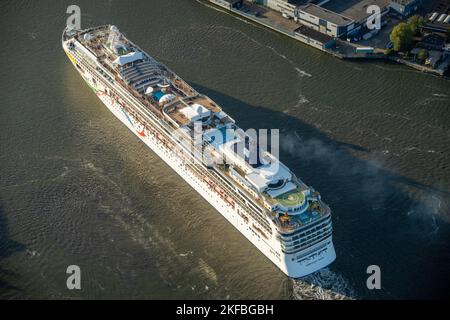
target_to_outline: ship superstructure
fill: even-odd
[[[128,39],[115,26],[107,25],[78,31],[65,29],[62,38],[62,45],[69,58],[80,74],[109,110],[198,192],[250,241],[286,274],[291,277],[302,277],[328,265],[336,258],[332,240],[332,226],[330,209],[322,200],[318,192],[305,184],[273,155],[260,145],[258,138],[250,135],[239,128],[234,120],[213,100],[197,91],[163,64],[157,61]]]

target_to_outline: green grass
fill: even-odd
[[[302,205],[305,201],[305,197],[303,193],[302,193],[297,189],[291,191],[276,197],[276,199],[279,203],[285,207],[289,207]]]

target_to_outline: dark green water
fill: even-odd
[[[0,155],[0,298],[271,298],[339,298],[343,295],[354,298],[442,298],[449,292],[450,246],[450,170],[449,161],[450,129],[450,83],[446,80],[416,72],[398,65],[340,61],[273,32],[243,21],[193,0],[151,1],[80,1],[83,27],[113,23],[149,53],[166,64],[200,91],[212,97],[245,128],[281,128],[282,160],[306,182],[319,190],[333,210],[334,240],[338,258],[327,270],[300,281],[288,279],[118,121],[87,87],[68,61],[61,48],[60,35],[65,24],[68,1],[3,1],[0,5],[1,36]],[[67,291],[65,269],[72,264],[80,265],[82,272],[82,291]],[[369,291],[366,287],[366,267],[373,264],[379,265],[382,273],[382,290]]]

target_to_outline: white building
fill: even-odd
[[[320,32],[334,37],[339,37],[344,35],[353,28],[354,24],[353,20],[340,14],[331,11],[322,7],[312,4],[310,4],[298,10],[298,16],[300,23]]]
[[[343,37],[348,34],[358,32],[366,27],[367,21],[373,16],[372,5],[380,9],[381,20],[389,10],[389,0],[362,0],[350,6],[345,0],[334,0],[323,2],[322,5],[309,4],[303,7],[298,7],[297,14],[300,23],[320,32],[335,37]]]

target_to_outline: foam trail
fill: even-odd
[[[307,73],[307,72],[302,70],[297,67],[295,67],[295,69],[299,74],[299,75],[303,76],[312,77],[312,74]]]
[[[245,33],[241,31],[233,29],[232,30],[244,36],[249,40],[254,43],[262,47],[264,47],[271,50],[274,54],[278,56],[290,64],[294,69],[299,77],[312,77],[312,74],[309,73],[303,70],[302,70],[296,66],[295,62],[288,58],[283,54],[278,51],[274,48],[268,45],[266,45],[256,40]]]
[[[297,300],[343,300],[356,299],[357,296],[354,290],[343,276],[332,271],[328,268],[324,268],[304,278],[291,280],[293,281],[293,297]]]
[[[292,60],[288,58],[283,54],[282,54],[279,52],[274,48],[270,46],[265,45],[265,47],[269,48],[271,50],[277,55],[286,61],[292,66],[293,66],[297,73],[299,77],[312,77],[312,74],[307,73],[306,71],[302,70],[296,66],[296,65]]]
[[[302,70],[296,66],[296,64],[292,60],[288,58],[283,54],[278,51],[274,48],[268,45],[266,45],[262,43],[251,37],[244,32],[232,28],[226,27],[222,27],[225,29],[230,29],[235,32],[236,32],[245,37],[250,41],[256,44],[261,47],[264,47],[272,51],[273,53],[287,62],[292,66],[297,73],[299,77],[304,77],[304,76],[308,77],[312,77],[312,74],[307,73],[306,71]]]
[[[267,45],[265,45],[252,38],[243,32],[236,30],[232,29],[245,36],[251,41],[261,46],[263,46],[269,49],[275,53],[277,55],[286,61],[292,66],[293,66],[299,77],[312,77],[312,74],[308,73],[305,71],[298,68],[294,62],[288,58],[283,54],[282,54],[272,47]],[[195,0],[199,3],[213,9],[227,14],[231,14],[225,10],[214,7],[199,0]],[[233,15],[233,17],[248,24],[252,24],[252,25],[262,29],[265,29],[258,25],[250,22],[245,19],[241,18],[237,16]]]
[[[448,97],[448,95],[441,93],[433,93],[432,95],[436,97],[439,97],[444,98]]]

